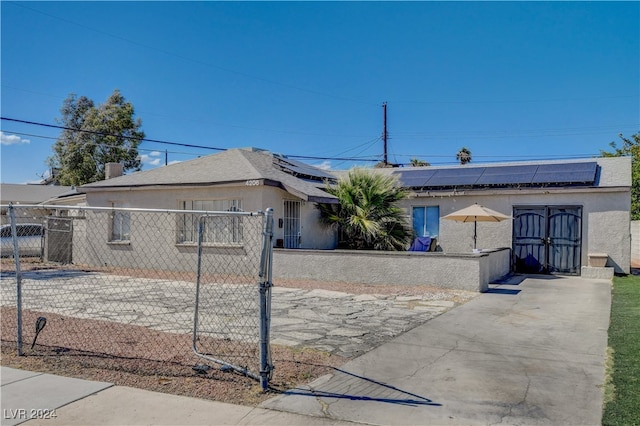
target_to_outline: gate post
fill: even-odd
[[[271,304],[272,270],[273,238],[273,208],[268,208],[266,211],[263,235],[263,243],[259,274],[260,278],[259,288],[260,296],[260,382],[263,392],[267,390],[272,371],[272,367],[270,359],[270,348],[269,343]]]
[[[15,212],[13,204],[9,204],[8,209],[10,218],[13,248],[13,252],[16,271],[16,298],[17,320],[17,355],[19,356],[23,355],[22,346],[23,342],[22,335],[22,294],[21,290],[22,280],[22,276],[20,266],[20,258],[17,239],[17,234]]]

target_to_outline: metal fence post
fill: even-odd
[[[272,367],[270,357],[269,337],[270,329],[271,303],[272,272],[273,234],[273,209],[269,207],[266,211],[263,236],[263,248],[261,257],[260,278],[259,290],[260,292],[260,383],[263,390],[267,390],[268,386],[268,382],[272,373]]]
[[[18,246],[15,213],[14,206],[10,203],[8,207],[10,217],[13,248],[13,253],[16,271],[16,298],[17,320],[17,353],[19,356],[23,355],[22,344],[23,344],[22,333],[22,276],[20,266],[20,258]]]

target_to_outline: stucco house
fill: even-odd
[[[631,157],[617,157],[612,158],[504,163],[442,167],[426,167],[382,170],[398,177],[402,185],[411,191],[410,197],[402,203],[412,219],[413,227],[418,235],[436,236],[440,247],[446,252],[471,252],[473,247],[474,225],[441,219],[448,214],[476,203],[513,217],[513,219],[494,223],[480,222],[477,227],[477,243],[479,248],[509,247],[512,251],[512,267],[516,272],[580,274],[581,268],[588,265],[589,254],[607,254],[609,267],[613,267],[616,273],[630,273],[630,223]]]
[[[411,194],[402,204],[417,235],[437,238],[439,253],[472,253],[474,225],[443,220],[443,216],[476,203],[513,217],[513,219],[497,223],[480,223],[477,227],[478,248],[510,248],[512,268],[515,272],[581,274],[581,268],[589,265],[589,253],[605,253],[608,257],[608,265],[619,273],[630,273],[630,211],[631,159],[627,157],[571,160],[500,163],[457,166],[373,169],[375,173],[392,174]],[[323,190],[327,181],[333,182],[345,172],[326,171],[263,150],[249,148],[230,150],[189,161],[106,180],[82,186],[87,206],[149,208],[191,210],[234,210],[254,211],[274,208],[276,248],[333,250],[337,244],[336,232],[321,225],[315,202],[338,202],[334,197]]]
[[[321,189],[327,180],[334,180],[334,176],[322,170],[282,156],[254,148],[229,149],[220,153],[154,169],[111,178],[82,186],[81,190],[86,193],[86,205],[94,207],[131,207],[157,209],[200,210],[215,210],[220,211],[233,210],[256,211],[274,208],[276,246],[287,248],[330,249],[336,246],[336,234],[319,223],[319,213],[314,204],[320,202],[338,202],[334,197]],[[193,231],[188,233],[193,239]]]
[[[10,204],[18,205],[25,204],[29,205],[38,204],[60,197],[74,190],[72,186],[64,186],[37,184],[22,184],[0,183],[0,205],[4,206]],[[0,217],[3,224],[8,220],[6,207],[0,210]],[[32,212],[40,216],[44,216],[49,214],[49,210],[43,209],[44,210]]]

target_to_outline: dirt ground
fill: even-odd
[[[334,367],[338,367],[344,363],[346,359],[316,351],[308,350],[297,351],[282,347],[272,346],[274,363],[276,367],[268,392],[263,392],[257,381],[234,372],[224,372],[217,364],[204,360],[195,358],[189,354],[171,361],[159,361],[140,358],[125,358],[93,353],[74,351],[62,351],[58,348],[42,348],[36,353],[28,353],[24,356],[17,356],[15,343],[2,341],[1,350],[1,365],[9,367],[97,381],[101,381],[153,391],[232,403],[253,406],[281,392],[301,384],[309,382],[327,373]],[[211,369],[203,373],[198,373],[192,368],[197,365],[208,365]]]
[[[29,349],[31,342],[25,342],[25,355],[17,357],[15,338],[15,307],[2,307],[1,357],[0,362],[3,366],[106,382],[155,391],[245,405],[254,406],[278,393],[312,381],[345,363],[349,359],[310,349],[300,349],[272,345],[272,360],[275,368],[268,392],[263,392],[256,380],[234,372],[223,371],[218,364],[195,356],[190,349],[190,335],[171,335],[155,336],[158,332],[141,327],[109,322],[96,322],[91,320],[60,316],[71,329],[78,330],[74,335],[65,335],[65,347],[56,346],[57,339],[39,338],[33,350]],[[441,289],[425,286],[371,285],[334,282],[292,280],[274,282],[274,286],[308,289],[324,289],[354,294],[419,295],[429,294],[431,300],[445,299],[463,303],[474,297],[467,292]],[[87,335],[110,339],[126,335],[126,351],[105,353],[97,343],[94,347],[87,343]],[[120,270],[108,273],[145,277],[153,276],[153,271]],[[22,270],[46,269],[51,266],[37,262],[22,263]],[[9,259],[2,259],[2,272],[15,271]],[[210,366],[207,371],[195,371],[194,366]],[[48,320],[54,321],[54,314],[47,313]],[[74,344],[74,339],[82,339],[80,344]],[[68,348],[83,348],[83,351]],[[28,313],[32,316],[38,313]]]

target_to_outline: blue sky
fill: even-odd
[[[407,164],[413,156],[434,164],[455,164],[455,153],[464,145],[472,151],[473,163],[595,156],[621,133],[628,136],[640,130],[640,3],[632,2],[198,2],[1,2],[1,110],[2,117],[55,125],[62,102],[71,93],[86,96],[101,104],[116,87],[134,106],[148,138],[217,148],[258,147],[288,155],[322,157],[304,162],[339,169],[374,163],[329,159],[340,158],[382,159],[382,102],[388,102],[389,161]],[[2,120],[1,182],[20,183],[38,181],[47,169],[46,161],[59,130]],[[166,149],[169,162],[190,159],[217,151],[144,142],[140,147],[146,169],[164,164]]]

